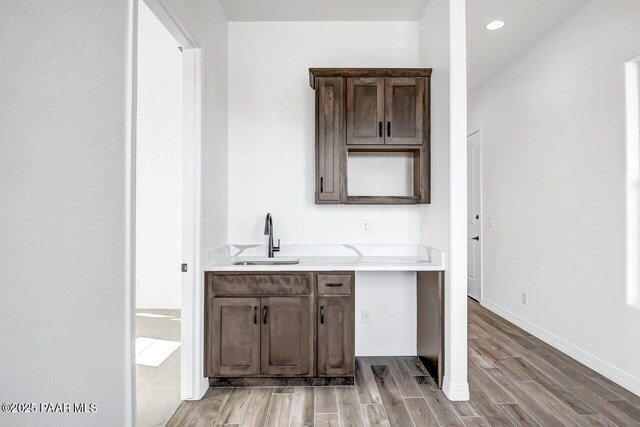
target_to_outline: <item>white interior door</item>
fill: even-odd
[[[467,271],[468,295],[479,302],[481,298],[481,269],[482,265],[481,260],[481,170],[480,132],[476,132],[468,137],[467,156],[467,187],[468,197],[467,222],[468,244]]]

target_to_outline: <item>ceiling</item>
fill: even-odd
[[[285,0],[219,0],[226,14],[229,21],[417,21],[429,0]]]
[[[494,74],[516,58],[524,51],[532,46],[590,0],[467,0],[467,25],[468,89],[472,91]],[[230,21],[418,21],[429,0],[229,0],[219,0]],[[484,28],[489,22],[497,19],[505,21],[506,25],[500,30],[491,32]]]
[[[468,89],[472,91],[494,74],[516,58],[524,51],[533,45],[589,1],[590,0],[467,0],[467,45]],[[495,31],[489,31],[484,27],[493,20],[503,20],[506,24],[502,29]]]

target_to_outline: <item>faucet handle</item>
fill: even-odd
[[[278,238],[278,242],[277,246],[274,246],[273,249],[274,252],[279,252],[280,250],[280,238]]]

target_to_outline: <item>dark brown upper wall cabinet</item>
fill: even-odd
[[[350,69],[339,69],[313,68],[309,70],[311,87],[316,90],[316,204],[413,204],[430,203],[430,68]],[[357,188],[348,183],[348,160],[364,153],[373,153],[377,156],[395,156],[399,153],[404,153],[413,158],[408,176],[412,176],[412,194],[391,195],[377,194],[368,190],[360,194],[348,194],[349,189]],[[362,169],[355,169],[359,172],[362,177]]]

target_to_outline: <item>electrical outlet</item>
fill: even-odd
[[[526,292],[522,292],[521,299],[522,304],[527,305],[528,305],[528,294]]]
[[[371,312],[368,310],[362,310],[362,318],[361,322],[364,324],[371,324]]]
[[[370,233],[371,227],[370,220],[362,220],[361,226],[361,230],[362,234],[368,234]]]

